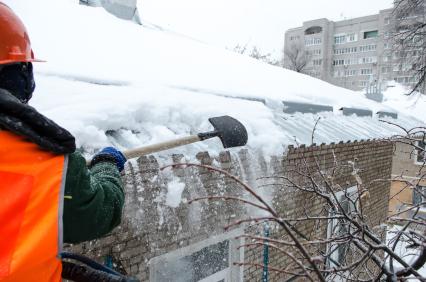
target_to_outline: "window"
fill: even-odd
[[[314,77],[320,77],[321,73],[317,71],[309,71],[305,73],[307,74]]]
[[[346,42],[346,36],[344,35],[337,35],[339,36],[334,36],[334,43],[337,44],[342,44]]]
[[[400,50],[402,51],[398,51],[394,53],[394,57],[397,58],[406,58],[408,55],[408,51],[404,50]]]
[[[357,70],[345,70],[345,76],[353,76],[357,75]]]
[[[372,69],[361,69],[361,75],[371,75],[372,73]]]
[[[357,51],[357,47],[348,47],[350,48],[346,48],[334,49],[334,54],[337,55],[353,53],[356,53]]]
[[[391,72],[391,68],[389,67],[382,67],[381,70],[383,74],[385,74]]]
[[[406,72],[411,70],[413,69],[413,65],[409,63],[407,64],[408,63],[403,63],[401,69],[402,67],[402,71]]]
[[[321,49],[316,49],[312,51],[313,55],[321,55]]]
[[[399,77],[395,78],[395,81],[399,83],[407,84],[409,83],[413,83],[415,82],[415,78],[413,77]],[[415,162],[419,164],[423,164],[423,162],[419,163],[421,162]],[[420,151],[419,149],[420,153],[422,153],[421,150]]]
[[[314,38],[310,37],[312,38],[306,38],[305,41],[305,46],[320,45],[322,43],[322,39],[320,38]]]
[[[412,201],[413,205],[417,205],[421,203],[426,201],[426,186],[423,186],[417,185],[415,189],[413,189],[413,195],[412,193],[413,198]]]
[[[313,38],[306,38],[305,41],[305,46],[308,46],[313,45]]]
[[[359,46],[359,51],[362,52],[375,51],[377,49],[377,45],[375,44],[371,44],[369,45]]]
[[[351,65],[358,64],[358,62],[357,58],[348,58],[350,59],[345,59],[344,61],[344,65]]]
[[[314,59],[313,61],[313,65],[316,66],[320,66],[322,63],[322,59]]]
[[[368,81],[360,81],[360,86],[362,87],[366,87],[368,85]]]
[[[418,50],[413,50],[412,52],[412,56],[415,57],[417,57],[421,55],[421,52]]]
[[[333,65],[337,66],[340,65],[344,65],[344,60],[342,59],[338,59],[340,60],[335,60],[333,61]]]
[[[378,30],[374,30],[372,31],[368,31],[363,33],[364,36],[362,37],[365,39],[375,38],[378,37]]]
[[[388,56],[383,57],[383,62],[390,62],[392,60],[392,56],[388,55]]]
[[[349,42],[353,42],[357,40],[357,35],[354,33],[352,34],[347,35],[347,41]]]
[[[345,262],[346,254],[348,250],[349,243],[341,243],[331,242],[327,247],[327,253],[330,253],[330,258],[327,263],[329,267],[337,267]],[[338,201],[342,207],[345,213],[350,215],[350,213],[356,210],[355,204],[354,204],[358,197],[357,188],[358,187],[354,186],[342,191],[335,193],[336,197]],[[342,236],[350,231],[347,223],[343,223],[337,219],[330,219],[328,223],[327,234],[327,238]],[[330,211],[329,214],[331,216],[335,215],[335,211]]]
[[[365,58],[360,58],[360,63],[366,64],[367,63],[376,63],[377,61],[377,57],[363,57]]]
[[[386,25],[390,24],[390,17],[386,17],[385,19],[384,17],[384,24]]]
[[[150,281],[158,282],[163,281],[176,281],[176,277],[179,277],[179,281],[192,282],[200,281],[205,282],[215,282],[219,281],[223,282],[242,281],[243,275],[243,271],[242,267],[235,266],[234,263],[241,260],[243,256],[243,250],[237,248],[244,243],[239,239],[234,239],[238,236],[243,234],[243,229],[238,229],[208,239],[154,258],[149,262],[150,268]]]
[[[409,31],[411,27],[409,26],[411,25],[407,25],[401,24],[396,27],[396,31],[399,33],[403,33]]]
[[[416,148],[415,160],[416,164],[420,164],[422,165],[424,164],[426,160],[426,156],[425,152],[426,148],[426,141],[417,141],[417,144],[416,144],[418,148]]]

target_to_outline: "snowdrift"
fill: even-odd
[[[401,132],[394,126],[382,123],[375,117],[343,116],[338,109],[342,107],[352,107],[372,110],[374,114],[380,110],[396,112],[393,108],[368,100],[360,93],[337,87],[320,80],[284,69],[271,66],[239,54],[213,47],[149,24],[140,25],[118,19],[103,9],[78,5],[78,1],[68,0],[6,0],[7,4],[13,8],[27,26],[36,56],[48,62],[35,65],[37,87],[31,105],[69,130],[76,136],[78,144],[88,155],[103,146],[112,145],[124,149],[153,143],[212,129],[207,120],[211,116],[229,115],[239,119],[247,128],[249,136],[248,147],[253,150],[259,150],[268,155],[281,154],[286,144],[317,142],[332,142],[387,137]],[[284,114],[282,101],[292,101],[334,106],[334,112],[319,114]],[[190,154],[203,150],[214,152],[221,150],[220,140],[211,140],[172,151]],[[400,112],[396,122],[410,128],[423,123]],[[321,117],[312,139],[312,131],[319,116]]]

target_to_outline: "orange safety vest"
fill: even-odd
[[[41,282],[48,281],[61,281],[62,264],[59,256],[62,246],[62,216],[63,196],[67,159],[65,155],[56,155],[40,149],[37,145],[9,132],[0,130],[0,281],[14,282],[27,281]]]

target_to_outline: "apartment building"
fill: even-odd
[[[407,56],[407,53],[396,52],[392,47],[391,34],[395,30],[396,22],[392,13],[392,9],[381,10],[378,14],[334,22],[325,18],[307,21],[300,27],[287,30],[285,34],[285,52],[298,48],[302,50],[299,56],[305,56],[308,62],[302,72],[339,86],[354,90],[360,90],[370,87],[386,87],[389,81],[396,81],[411,87],[417,82],[412,66],[402,61],[400,56]],[[294,69],[293,64],[286,54],[284,64],[286,68]],[[418,50],[411,50],[410,56],[420,55]],[[425,17],[425,10],[414,17]]]

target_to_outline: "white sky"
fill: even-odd
[[[140,14],[143,20],[159,25],[215,45],[231,48],[237,45],[257,46],[264,52],[268,52],[278,56],[283,47],[284,32],[289,28],[301,26],[303,21],[321,18],[327,18],[334,21],[373,14],[380,10],[392,7],[392,0],[301,0],[294,1],[282,0],[159,0],[139,0]]]

